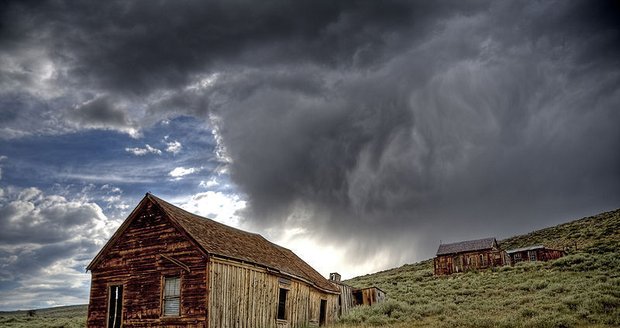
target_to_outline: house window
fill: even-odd
[[[109,287],[108,306],[108,328],[118,328],[122,326],[122,314],[123,292],[123,285],[114,285]]]
[[[180,316],[180,277],[176,276],[174,277],[165,277],[164,280],[163,305],[163,316]]]
[[[278,304],[277,319],[284,320],[286,320],[286,306],[287,290],[283,288],[279,288],[279,299]]]
[[[535,251],[528,251],[529,255],[528,253],[530,261],[535,261],[537,260],[536,253]]]

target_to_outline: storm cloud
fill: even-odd
[[[83,272],[86,265],[102,245],[103,240],[112,233],[119,221],[107,220],[99,205],[78,199],[68,200],[58,195],[46,195],[36,188],[17,189],[10,188],[0,193],[0,292],[3,296],[0,307],[5,308],[50,306],[71,303],[82,302],[88,294],[85,287],[88,281]]]
[[[541,2],[491,1],[251,1],[107,1],[95,4],[58,1],[3,3],[0,33],[0,102],[3,113],[0,123],[5,138],[68,133],[91,129],[114,130],[140,139],[140,132],[171,119],[188,116],[205,123],[218,145],[213,151],[247,206],[239,211],[241,225],[277,241],[303,239],[344,252],[336,270],[361,273],[354,265],[377,269],[431,257],[440,242],[492,236],[505,237],[618,207],[620,194],[620,6],[617,1],[545,1]],[[300,253],[309,252],[300,245],[289,245]],[[3,234],[18,233],[16,226]]]

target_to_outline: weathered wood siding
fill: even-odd
[[[211,258],[208,265],[210,281],[209,302],[211,306],[209,310],[209,321],[210,327],[227,328],[237,327],[242,328],[257,328],[280,327],[295,328],[319,324],[320,300],[327,300],[326,324],[333,323],[336,319],[338,303],[338,295],[324,293],[305,283],[294,279],[287,279],[282,283],[279,277],[263,268],[222,259]],[[277,311],[280,286],[287,289],[286,321],[277,320]]]
[[[446,275],[454,273],[463,272],[474,269],[483,269],[491,267],[497,267],[505,265],[507,262],[505,252],[500,250],[489,250],[485,251],[467,252],[462,253],[437,256],[434,260],[434,269],[435,275]]]
[[[339,300],[338,300],[340,307],[338,314],[340,316],[345,315],[355,304],[353,293],[354,288],[345,284],[340,283],[336,283],[340,291]]]
[[[530,261],[547,261],[557,259],[563,256],[564,252],[560,250],[551,249],[543,248],[532,250],[525,250],[509,254],[510,265],[514,265],[519,262]],[[531,257],[533,254],[533,258]]]
[[[123,327],[150,327],[154,326],[183,327],[206,327],[207,291],[206,263],[207,259],[192,242],[178,231],[155,206],[147,203],[97,266],[91,269],[92,277],[87,326],[104,328],[107,324],[108,286],[119,284],[123,285],[123,302],[122,309]],[[167,275],[181,275],[181,316],[174,318],[161,318],[162,277]],[[190,273],[163,257],[163,254],[181,262],[189,267]]]

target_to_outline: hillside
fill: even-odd
[[[85,327],[86,323],[87,309],[87,305],[74,305],[72,306],[65,306],[34,310],[34,312],[29,314],[30,311],[0,311],[0,327],[12,327],[16,328],[37,327],[57,327],[70,328]]]
[[[375,285],[388,293],[390,301],[378,306],[357,308],[341,320],[341,327],[378,326],[401,327],[425,326],[434,327],[613,327],[620,325],[620,209],[499,241],[503,248],[514,248],[537,244],[543,244],[559,248],[578,245],[569,250],[569,255],[552,262],[524,263],[514,266],[442,277],[433,276],[432,259],[373,274],[362,276],[346,281],[349,285],[360,286]]]
[[[517,266],[434,278],[432,271],[432,259],[418,263],[355,278],[345,282],[354,286],[377,286],[388,293],[390,301],[373,307],[358,307],[339,322],[339,328],[373,326],[396,327],[620,327],[620,209],[499,241],[503,248],[514,248],[537,244],[543,244],[554,247],[573,246],[568,255],[556,261],[543,263],[521,263]],[[37,310],[31,318],[26,311],[0,312],[0,327],[84,327],[86,319],[86,304]]]

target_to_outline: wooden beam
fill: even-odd
[[[164,254],[160,254],[163,258],[182,268],[189,273],[190,272],[191,272],[190,268],[187,265],[180,261]]]

